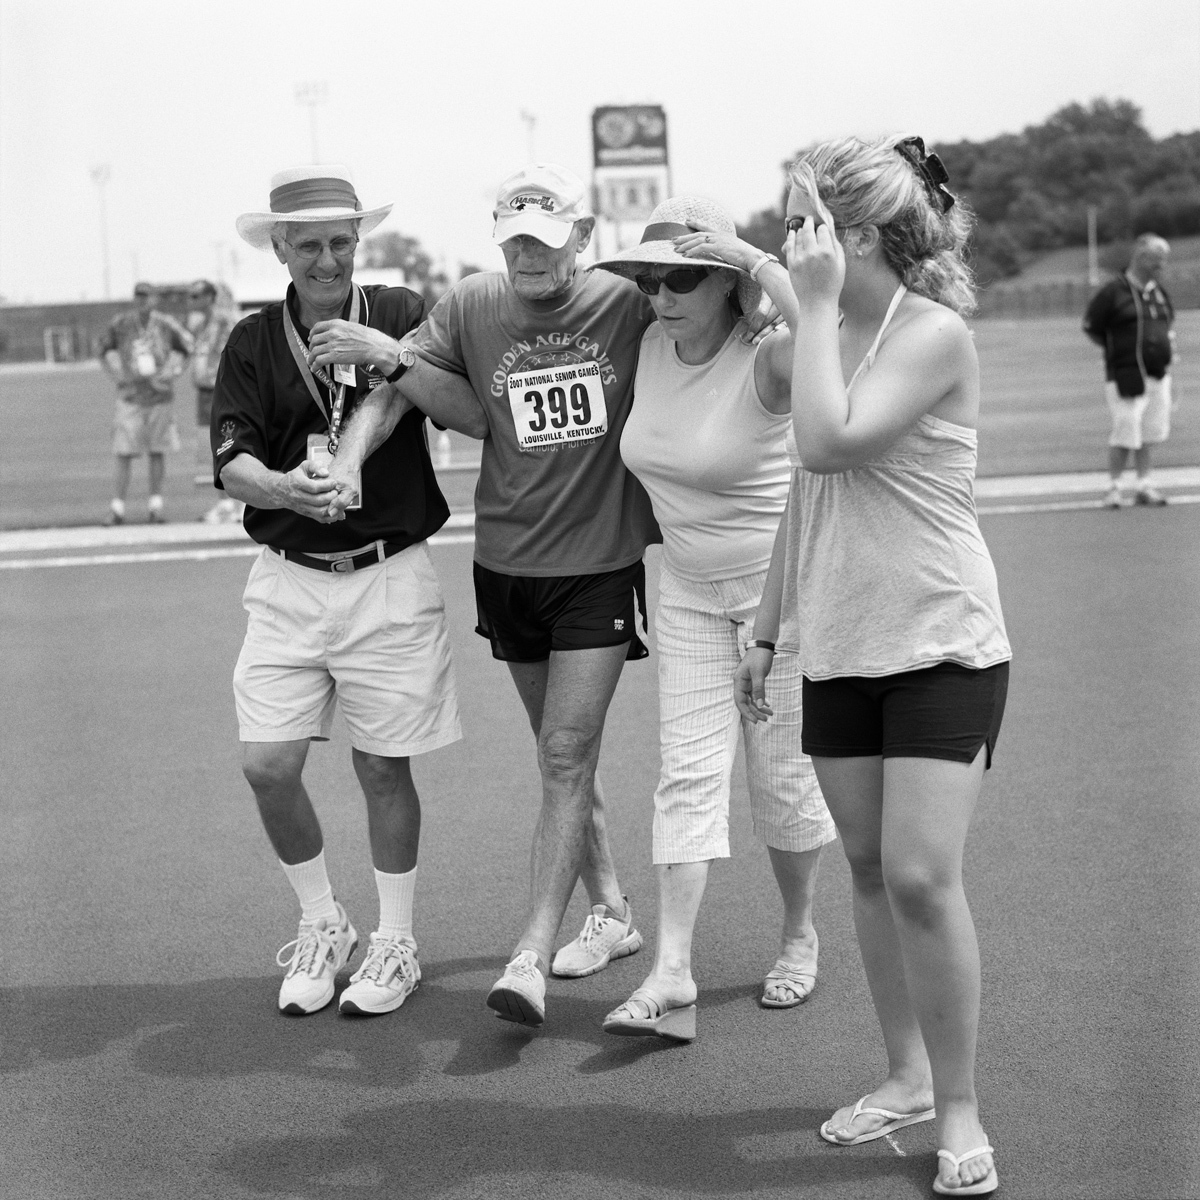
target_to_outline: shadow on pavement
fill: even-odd
[[[259,1071],[326,1075],[333,1068],[347,1081],[369,1086],[403,1087],[431,1066],[421,1046],[434,1043],[442,1064],[431,1068],[453,1078],[485,1075],[519,1066],[522,1050],[534,1041],[561,1040],[594,1045],[596,1052],[575,1068],[583,1076],[624,1069],[649,1056],[679,1047],[657,1039],[616,1039],[602,1033],[601,1024],[611,1003],[554,992],[548,998],[548,1023],[538,1032],[501,1022],[483,1005],[486,986],[448,986],[458,976],[475,972],[500,974],[503,958],[481,957],[438,962],[426,968],[420,988],[405,1004],[400,1019],[341,1017],[334,1002],[321,1012],[302,1018],[284,1016],[274,1005],[279,976],[200,981],[176,985],[105,985],[0,989],[0,1072],[94,1056],[113,1044],[136,1040],[135,1067],[155,1076],[236,1077]],[[743,987],[704,990],[700,996],[701,1012],[747,996],[755,989]],[[338,978],[339,994],[351,972],[348,967]]]
[[[429,1104],[399,1104],[363,1112],[329,1133],[315,1171],[311,1138],[276,1138],[245,1142],[213,1164],[247,1188],[268,1194],[313,1195],[350,1200],[378,1196],[385,1180],[402,1195],[528,1195],[526,1188],[553,1175],[572,1196],[578,1194],[562,1178],[579,1179],[587,1196],[644,1195],[647,1188],[668,1195],[735,1194],[790,1186],[816,1196],[837,1185],[878,1179],[866,1191],[894,1196],[908,1194],[911,1186],[927,1189],[933,1170],[928,1154],[901,1159],[880,1142],[844,1151],[822,1144],[815,1130],[826,1115],[811,1109],[782,1108],[699,1117],[661,1114],[649,1118],[644,1110],[622,1105],[555,1107],[455,1099]]]

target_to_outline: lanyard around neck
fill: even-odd
[[[307,348],[300,336],[290,312],[290,306],[285,298],[283,306],[283,317],[289,348],[310,394],[327,422],[330,454],[336,454],[344,407],[346,384],[336,384],[320,366],[315,371],[308,362]],[[352,323],[360,323],[360,288],[355,284],[352,289],[351,307],[348,320]],[[332,414],[327,408],[314,379],[314,373],[330,391],[332,406]],[[365,294],[362,307],[366,307]]]

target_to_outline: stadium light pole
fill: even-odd
[[[1100,282],[1100,273],[1098,253],[1097,222],[1098,209],[1096,205],[1087,205],[1088,273],[1088,285],[1093,288],[1098,286]]]
[[[312,161],[316,165],[320,160],[317,123],[317,108],[327,102],[328,94],[328,84],[324,81],[311,81],[295,84],[295,98],[297,103],[308,108],[309,115]]]
[[[110,164],[96,164],[90,168],[90,175],[97,188],[99,206],[103,293],[106,300],[111,298],[109,251],[105,189],[111,175]]]

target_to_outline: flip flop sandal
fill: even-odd
[[[940,1174],[935,1179],[932,1186],[934,1192],[942,1195],[959,1196],[973,1196],[989,1194],[998,1188],[998,1175],[994,1165],[988,1175],[972,1184],[953,1186],[942,1184]],[[994,1150],[988,1143],[958,1156],[944,1149],[939,1149],[937,1153],[939,1160],[947,1160],[957,1173],[962,1164],[971,1159],[986,1154],[994,1154]]]
[[[816,981],[816,971],[804,966],[787,962],[781,959],[777,961],[765,977],[763,993],[760,998],[761,1007],[782,1009],[795,1007],[805,1002],[814,990]],[[786,1000],[770,999],[767,994],[767,987],[772,984],[781,984],[794,994],[794,998]]]
[[[851,1146],[880,1138],[906,1126],[935,1119],[936,1112],[934,1108],[908,1114],[901,1114],[878,1108],[864,1106],[865,1096],[855,1104],[849,1124],[861,1115],[871,1115],[885,1118],[886,1123],[878,1129],[844,1140],[837,1137],[832,1132],[831,1119],[824,1122],[819,1129],[820,1136],[826,1141],[839,1146]]]
[[[645,988],[639,988],[621,1005],[606,1016],[602,1027],[604,1032],[616,1035],[633,1037],[656,1036],[679,1042],[690,1042],[696,1038],[696,1004],[670,1006]],[[645,1017],[634,1016],[633,1004],[644,1006],[649,1015]]]

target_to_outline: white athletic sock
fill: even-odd
[[[302,921],[313,922],[324,918],[337,922],[338,915],[326,869],[323,849],[315,858],[298,864],[280,863],[302,906]]]
[[[125,517],[126,508],[124,499],[114,498],[110,502],[110,507],[113,513],[119,517]]]
[[[164,497],[160,494],[153,494],[149,496],[148,505],[149,512],[162,512],[164,505]]]
[[[375,868],[375,873],[380,905],[379,934],[389,939],[394,938],[415,942],[412,930],[413,912],[413,900],[417,870],[416,866],[408,872],[399,874],[384,873]]]

